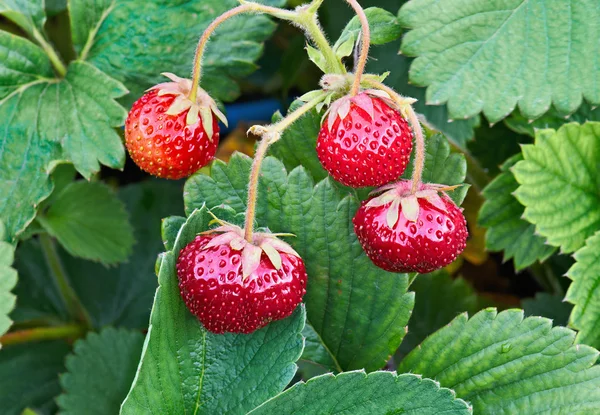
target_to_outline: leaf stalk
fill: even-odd
[[[39,341],[45,341],[61,339],[76,339],[81,337],[86,333],[88,329],[86,326],[78,324],[69,324],[65,325],[48,327],[41,327],[16,331],[8,333],[0,337],[0,344],[4,346],[27,343]]]

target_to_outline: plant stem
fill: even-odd
[[[318,105],[325,97],[328,93],[324,92],[312,100],[299,107],[280,121],[268,127],[258,126],[254,126],[248,131],[262,137],[261,141],[256,151],[251,169],[249,182],[247,202],[247,207],[244,226],[245,232],[244,236],[247,241],[252,243],[256,205],[258,190],[258,184],[262,162],[270,145],[275,142],[281,137],[281,133],[308,112]]]
[[[369,52],[371,35],[370,34],[369,22],[363,9],[357,1],[358,0],[346,0],[349,5],[354,9],[360,21],[362,30],[361,45],[360,55],[354,75],[355,76],[350,95],[354,96],[359,93],[362,78],[368,57]]]
[[[43,253],[47,263],[53,275],[66,306],[70,314],[87,327],[92,327],[92,322],[87,312],[81,303],[76,293],[71,286],[67,275],[65,271],[57,251],[54,240],[47,234],[43,233],[39,237]]]
[[[87,327],[76,324],[70,324],[66,325],[49,327],[42,327],[11,332],[0,337],[0,344],[4,346],[46,340],[53,340],[66,338],[71,339],[75,339],[83,336],[87,331]]]
[[[35,29],[33,31],[33,37],[43,49],[46,53],[54,68],[59,76],[63,77],[67,74],[67,70],[64,64],[50,43]]]
[[[200,84],[202,72],[202,62],[207,42],[212,34],[220,24],[233,17],[245,13],[264,13],[283,20],[289,21],[301,27],[315,43],[317,47],[323,54],[327,61],[328,67],[332,72],[346,74],[346,70],[341,61],[336,55],[326,38],[318,22],[316,13],[318,8],[321,4],[323,0],[317,0],[307,6],[298,8],[297,11],[292,11],[257,3],[240,0],[240,5],[224,13],[218,17],[206,28],[199,41],[195,53],[192,85],[189,96],[189,99],[194,102],[196,100],[198,88]]]
[[[419,120],[412,106],[408,105],[406,108],[407,115],[415,135],[416,149],[413,174],[412,177],[412,182],[411,193],[414,194],[418,191],[418,188],[421,183],[422,174],[425,160],[425,142],[422,128]]]

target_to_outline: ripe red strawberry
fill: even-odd
[[[404,172],[408,164],[412,148],[412,132],[407,122],[397,110],[392,108],[392,103],[379,91],[368,90],[353,97],[343,97],[332,104],[326,121],[321,128],[317,142],[317,155],[322,165],[334,179],[347,186],[355,187],[379,186],[398,179]]]
[[[172,74],[164,73],[173,81],[157,85],[135,102],[126,120],[125,129],[126,146],[134,162],[143,170],[158,177],[170,179],[178,179],[189,176],[210,162],[216,153],[219,140],[218,118],[226,124],[226,119],[206,92],[199,89],[196,102],[192,102],[188,97],[192,81],[177,77]]]
[[[379,267],[391,272],[411,272],[428,273],[450,264],[465,249],[468,233],[465,219],[460,208],[445,194],[439,195],[439,191],[444,188],[439,185],[423,184],[415,195],[410,195],[411,183],[407,180],[384,187],[384,193],[363,202],[353,219],[355,233],[369,258]]]
[[[194,241],[181,250],[177,264],[177,271],[181,295],[188,309],[200,320],[207,330],[219,334],[226,332],[243,333],[251,333],[272,321],[285,318],[292,314],[306,292],[307,275],[303,261],[291,247],[271,234],[255,233],[253,245],[244,239],[242,229],[233,225],[219,227],[213,232],[197,236]]]

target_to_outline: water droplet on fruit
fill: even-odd
[[[221,260],[219,263],[219,267],[223,268],[224,267],[226,266],[226,262],[225,260]]]
[[[404,232],[400,232],[399,237],[402,242],[404,242],[406,239],[406,234]]]
[[[344,146],[348,148],[350,148],[352,144],[351,140],[349,138],[345,138],[344,141]]]
[[[378,146],[376,142],[372,141],[369,145],[372,150],[376,150]]]
[[[442,231],[441,230],[437,230],[436,232],[436,236],[438,239],[442,239],[443,235]]]
[[[355,126],[355,128],[359,130],[362,129],[362,124],[360,123],[356,123]]]
[[[414,223],[409,226],[409,229],[412,234],[416,234],[418,230],[416,225]]]
[[[443,223],[443,219],[442,217],[438,215],[436,219],[437,222],[441,225]]]
[[[233,281],[236,275],[235,272],[231,271],[227,273],[227,277],[228,281]]]
[[[433,221],[433,215],[431,214],[427,214],[426,219],[429,221]]]
[[[235,255],[231,258],[231,262],[233,265],[237,265],[240,261],[240,257],[239,255]]]

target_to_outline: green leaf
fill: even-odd
[[[413,303],[413,294],[407,292],[408,282],[406,274],[388,273],[374,266],[364,253],[354,233],[351,221],[359,202],[353,197],[342,198],[330,179],[323,180],[315,186],[304,168],[296,168],[288,175],[282,163],[270,156],[263,161],[256,212],[258,225],[277,233],[282,232],[296,234],[288,240],[305,261],[309,280],[305,297],[308,320],[341,369],[365,368],[368,372],[382,367],[401,342]],[[246,210],[246,191],[251,159],[236,153],[227,165],[219,161],[212,164],[210,176],[197,174],[188,179],[183,193],[187,213],[206,204],[208,208],[226,203],[238,213]]]
[[[408,331],[395,357],[399,360],[420,344],[425,338],[454,319],[457,315],[463,312],[474,313],[482,308],[481,302],[470,285],[461,278],[453,279],[444,270],[436,273],[419,275],[411,285],[411,289],[415,290],[415,306],[408,327]]]
[[[29,34],[31,35],[35,32],[43,32],[43,28],[46,18],[44,10],[44,2],[41,0],[0,0],[0,15],[2,15],[16,24]]]
[[[499,313],[494,309],[485,309],[469,319],[466,314],[459,316],[446,326],[428,338],[405,358],[398,371],[416,373],[437,380],[445,387],[454,389],[459,398],[470,401],[476,414],[523,414],[546,413],[590,414],[600,411],[600,366],[594,365],[598,356],[598,351],[588,346],[574,345],[575,333],[571,330],[561,327],[552,328],[551,320],[539,317],[523,318],[523,310],[510,310]]]
[[[162,220],[161,227],[161,235],[164,245],[167,250],[172,250],[178,233],[180,228],[184,224],[186,219],[184,217],[174,216],[170,216]]]
[[[520,185],[514,194],[519,202],[525,206],[524,218],[531,223],[535,224],[537,233],[547,238],[549,244],[560,247],[562,252],[572,252],[582,247],[586,239],[600,229],[600,195],[598,191],[600,184],[597,169],[600,159],[600,123],[590,122],[583,125],[568,124],[557,130],[541,130],[536,133],[535,145],[522,146],[524,159],[511,169]]]
[[[17,282],[17,273],[15,269],[11,267],[14,261],[14,247],[5,240],[5,229],[3,224],[0,220],[0,336],[6,333],[12,324],[12,321],[9,316],[15,306],[16,296],[11,293]]]
[[[48,210],[37,218],[47,232],[59,240],[68,252],[72,255],[108,264],[112,264],[124,261],[131,253],[133,242],[133,230],[129,222],[124,204],[119,200],[109,187],[99,182],[92,183],[83,181],[77,181],[69,185],[55,197]]]
[[[479,225],[488,228],[486,234],[486,247],[492,251],[503,251],[504,262],[513,259],[517,271],[524,269],[537,261],[543,262],[555,251],[554,247],[547,245],[545,239],[535,233],[535,226],[522,218],[525,209],[513,195],[519,186],[510,168],[524,158],[519,154],[508,160],[502,167],[503,172],[492,181],[482,192],[485,200],[479,213]]]
[[[540,292],[536,294],[534,298],[529,298],[522,300],[522,305],[524,310],[525,316],[540,316],[552,319],[554,324],[560,326],[565,326],[568,324],[569,316],[573,308],[573,306],[565,301],[562,296]]]
[[[530,120],[523,116],[520,111],[516,110],[510,116],[503,121],[509,128],[521,134],[526,134],[535,138],[535,130],[540,129],[558,129],[566,123],[575,122],[582,124],[588,121],[600,121],[600,107],[593,107],[584,101],[577,111],[569,115],[560,114],[556,109],[552,108],[544,115],[534,120]]]
[[[409,83],[409,67],[412,60],[406,56],[398,54],[399,42],[394,42],[382,46],[374,47],[371,51],[367,69],[370,73],[383,73],[393,69],[384,82],[404,96],[412,97],[418,100],[413,106],[417,112],[423,115],[430,126],[446,135],[448,139],[459,147],[464,149],[468,140],[472,139],[474,135],[474,129],[479,123],[479,117],[470,118],[466,120],[449,116],[447,106],[431,105],[425,98],[425,89]]]
[[[418,56],[410,70],[410,80],[420,86],[427,86],[427,101],[436,104],[447,103],[451,116],[457,118],[471,117],[482,111],[492,123],[509,115],[518,103],[522,113],[528,118],[537,118],[546,112],[552,104],[562,113],[572,113],[581,105],[583,97],[593,104],[600,104],[600,64],[589,57],[600,53],[599,33],[600,29],[600,13],[594,0],[571,2],[548,0],[531,1],[513,0],[492,0],[484,2],[466,2],[462,0],[452,0],[433,5],[432,0],[412,0],[405,4],[399,14],[402,25],[415,29],[405,34],[402,45],[402,52],[410,56]]]
[[[100,264],[73,257],[59,248],[60,257],[65,271],[68,275],[72,285],[91,317],[95,327],[103,327],[109,325],[138,329],[147,328],[149,314],[157,285],[154,268],[157,255],[164,249],[160,240],[160,219],[168,215],[183,212],[181,197],[182,192],[181,183],[164,181],[149,181],[120,188],[119,197],[126,205],[134,230],[135,244],[129,260],[116,267],[108,268]],[[42,319],[50,321],[68,321],[69,317],[50,271],[47,266],[39,244],[36,240],[28,240],[21,245],[17,251],[15,266],[20,273],[19,282],[15,291],[19,299],[12,317],[15,321],[22,322]]]
[[[73,353],[66,357],[66,367],[68,372],[60,377],[60,384],[65,392],[56,399],[62,415],[78,415],[82,414],[97,415],[117,414],[134,378],[145,336],[138,332],[133,332],[122,329],[118,330],[109,327],[98,333],[89,333],[84,340],[79,340],[75,343]]]
[[[4,347],[0,352],[0,391],[2,391],[2,415],[21,415],[22,411],[27,407],[39,410],[44,414],[55,413],[56,408],[54,397],[60,394],[59,374],[65,370],[64,360],[70,349],[66,342],[56,341]]]
[[[113,0],[69,0],[69,14],[73,46],[80,59],[85,60],[88,54],[90,49],[98,36],[98,32],[105,20],[109,15],[117,3]]]
[[[94,64],[98,68],[125,83],[132,93],[127,100],[136,99],[148,86],[165,81],[160,72],[172,72],[184,77],[191,72],[196,44],[204,29],[219,15],[237,5],[236,0],[208,0],[197,2],[167,2],[156,0],[127,0],[116,2],[111,9],[106,0],[95,1],[97,7],[91,17],[75,22],[74,43],[81,48],[82,40],[88,43],[89,53],[80,56]],[[262,43],[273,31],[276,25],[263,15],[245,15],[231,19],[218,28],[208,44],[204,59],[202,85],[215,98],[222,100],[234,100],[239,94],[239,88],[232,79],[248,75],[256,68],[255,61],[262,52]],[[70,7],[78,12],[73,19],[88,13],[88,2],[84,0],[73,0]],[[281,0],[269,0],[263,3],[279,7],[285,3]]]
[[[216,335],[206,331],[195,317],[189,313],[180,296],[175,268],[175,264],[179,251],[196,237],[198,233],[206,230],[212,218],[205,207],[192,213],[178,234],[173,250],[163,255],[159,273],[159,285],[150,319],[150,325],[137,375],[130,391],[122,406],[121,415],[138,414],[150,408],[158,413],[167,414],[195,413],[200,414],[216,414],[245,413],[282,390],[292,378],[296,370],[295,361],[300,357],[303,345],[301,333],[306,315],[302,306],[289,318],[272,323],[250,335],[238,334]]]
[[[328,374],[313,378],[304,384],[302,381],[249,413],[253,415],[336,414],[369,415],[374,414],[417,414],[421,415],[432,414],[471,414],[472,410],[464,400],[456,399],[453,391],[439,387],[438,383],[428,379],[423,379],[419,376],[408,374],[396,375],[390,372],[375,372],[367,375],[364,371],[343,373],[336,376]]]
[[[587,240],[585,246],[579,250],[574,255],[576,262],[568,271],[567,276],[573,281],[568,290],[565,300],[575,305],[570,317],[570,325],[579,331],[577,338],[577,342],[587,344],[596,347],[600,347],[600,335],[598,328],[600,321],[600,306],[599,302],[600,294],[599,286],[600,276],[600,231]]]
[[[326,73],[328,72],[327,67],[327,61],[325,57],[321,51],[309,45],[306,45],[306,50],[309,58],[322,72]]]
[[[402,29],[396,16],[386,10],[376,7],[372,7],[364,10],[368,20],[371,33],[371,44],[375,45],[379,45],[394,41],[400,37]],[[357,38],[361,32],[361,23],[356,15],[348,23],[340,36],[334,45],[334,49],[338,49],[346,42],[353,44],[356,42]]]
[[[342,372],[342,368],[336,362],[331,351],[327,349],[323,341],[311,325],[307,323],[304,328],[302,334],[305,340],[305,344],[301,359],[318,365],[332,372]]]

